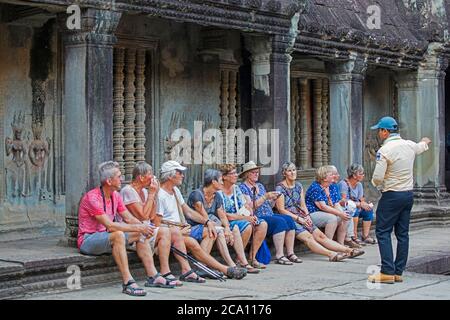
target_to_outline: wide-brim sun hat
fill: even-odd
[[[249,161],[243,165],[241,173],[240,172],[239,177],[242,178],[243,174],[244,174],[249,171],[256,169],[259,169],[263,167],[261,166],[256,165],[256,163],[252,161]]]

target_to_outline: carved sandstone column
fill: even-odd
[[[113,103],[114,107],[113,112],[113,143],[114,161],[117,161],[120,165],[121,171],[124,172],[124,125],[124,110],[123,106],[124,102],[124,55],[125,53],[123,48],[116,48],[114,51],[114,90]]]
[[[134,146],[135,140],[135,121],[136,115],[134,106],[135,102],[135,93],[136,89],[135,84],[136,51],[137,50],[128,48],[126,51],[126,58],[125,98],[125,104],[124,109],[125,113],[124,126],[124,144],[125,154],[124,158],[125,164],[125,180],[131,180],[132,171],[135,163],[135,150]]]
[[[329,150],[328,139],[328,132],[329,121],[328,110],[329,104],[328,106],[329,101],[328,97],[329,93],[329,83],[328,79],[322,79],[322,90],[323,88],[322,95],[322,164],[324,165],[329,164],[329,155],[328,148]]]
[[[331,146],[331,156],[332,162],[342,174],[350,163],[362,163],[363,161],[363,93],[363,81],[367,65],[366,61],[356,53],[352,52],[347,62],[331,64],[330,69],[332,75],[330,85],[330,117],[334,124],[330,126]]]
[[[295,35],[290,33],[282,35],[275,35],[270,39],[264,37],[250,36],[246,38],[246,45],[251,53],[253,86],[252,95],[252,127],[256,129],[275,129],[270,132],[267,145],[259,143],[260,151],[264,148],[270,152],[270,163],[265,163],[268,167],[261,169],[262,181],[266,183],[269,188],[273,188],[278,180],[281,179],[280,164],[290,158],[290,63],[292,59],[290,54],[293,48],[293,44],[295,40]],[[297,19],[292,25],[296,25]]]
[[[222,136],[226,138],[226,129],[228,129],[229,119],[228,120],[229,108],[229,69],[221,69],[221,100],[220,109],[221,123],[220,128],[222,132]],[[225,143],[222,152],[224,162],[226,162],[226,155],[227,155],[226,151],[227,151],[226,145]]]
[[[307,100],[308,96],[307,97],[309,87],[308,86],[308,79],[300,79],[300,108],[299,131],[299,146],[297,149],[297,154],[301,168],[304,170],[310,168],[311,164],[309,160],[309,150],[310,146],[308,142],[310,134],[308,122],[308,113],[309,105]]]
[[[313,85],[313,119],[314,125],[313,148],[313,167],[316,168],[322,166],[322,105],[322,79],[315,79],[312,81]]]
[[[145,161],[145,120],[146,116],[145,109],[145,75],[146,57],[146,53],[145,49],[140,49],[137,51],[136,72],[136,95],[135,110],[136,114],[135,129],[135,162]]]
[[[66,213],[66,234],[69,244],[75,245],[78,231],[78,212],[79,202],[83,194],[95,186],[99,184],[98,171],[98,166],[101,162],[113,159],[113,45],[116,41],[114,34],[122,13],[109,10],[100,10],[88,8],[82,10],[81,19],[81,30],[70,31],[66,30],[65,15],[61,16],[60,23],[60,30],[65,33],[64,40],[64,92],[65,150],[65,176],[69,179],[66,185],[65,207]]]
[[[417,110],[415,116],[412,112],[404,114],[401,121],[417,127],[416,135],[411,132],[406,138],[417,141],[425,136],[430,138],[433,142],[429,146],[429,150],[416,158],[415,167],[415,179],[416,185],[415,190],[415,196],[417,200],[423,203],[438,205],[449,204],[449,196],[446,190],[445,183],[445,141],[446,137],[445,124],[445,78],[448,65],[448,58],[445,54],[444,46],[440,43],[431,43],[428,48],[424,61],[420,64],[417,75],[418,84],[417,89]]]

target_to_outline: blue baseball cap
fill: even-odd
[[[371,127],[372,130],[377,129],[398,130],[398,125],[395,119],[391,117],[387,116],[382,118],[381,118],[377,124]]]

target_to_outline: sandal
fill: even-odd
[[[252,274],[257,274],[261,271],[258,268],[254,267],[249,264],[244,265],[239,263],[238,265],[237,263],[237,266],[242,267],[247,269],[247,273]]]
[[[351,237],[351,240],[358,244],[358,245],[363,246],[366,244],[366,242],[365,244],[363,240],[362,242],[359,238],[355,237]]]
[[[285,257],[286,256],[281,256],[280,258],[276,258],[275,261],[275,263],[283,265],[292,265],[294,264]]]
[[[171,281],[165,278],[159,273],[152,277],[147,277],[147,280],[144,285],[146,286],[144,287],[150,287],[169,288],[175,288],[176,284],[175,286],[174,281]],[[164,279],[164,283],[158,283],[157,284],[156,279],[160,277],[163,279]]]
[[[130,279],[126,284],[122,284],[123,289],[122,292],[131,296],[146,296],[147,294],[148,293],[144,291],[144,289],[137,287],[132,287],[132,283],[133,284],[137,283],[132,279]]]
[[[349,254],[347,253],[344,254],[349,258],[353,258],[363,255],[365,252],[362,250],[356,249],[352,249],[352,250]]]
[[[289,261],[296,263],[301,263],[304,262],[293,253],[289,255],[288,254],[287,259],[289,259]]]
[[[365,237],[362,238],[363,242],[363,243],[368,244],[377,244],[377,240],[374,240],[376,239],[369,237],[371,236],[366,236],[368,237],[363,238]]]
[[[170,272],[169,272],[165,274],[160,275],[163,277],[172,282],[175,282],[175,286],[182,286],[183,284],[182,282],[176,279],[174,275]]]
[[[332,262],[339,262],[347,258],[347,256],[346,255],[342,253],[336,252],[333,256],[329,257],[329,261]]]
[[[203,278],[202,278],[196,274],[192,277],[187,277],[190,275],[195,273],[195,271],[191,269],[187,272],[183,274],[179,277],[180,280],[185,282],[200,283],[204,283],[207,281]]]
[[[257,261],[258,260],[255,260],[251,261],[252,268],[253,267],[257,269],[266,269],[267,267],[267,266]]]
[[[246,268],[242,268],[235,266],[237,267],[228,267],[227,270],[227,274],[226,272],[227,277],[231,279],[235,279],[239,280],[243,278],[247,275],[247,270]]]

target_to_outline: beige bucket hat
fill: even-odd
[[[263,167],[261,166],[257,166],[255,162],[251,161],[249,161],[243,165],[242,171],[239,175],[240,178],[242,178],[242,175],[247,172],[255,169],[259,169]]]

